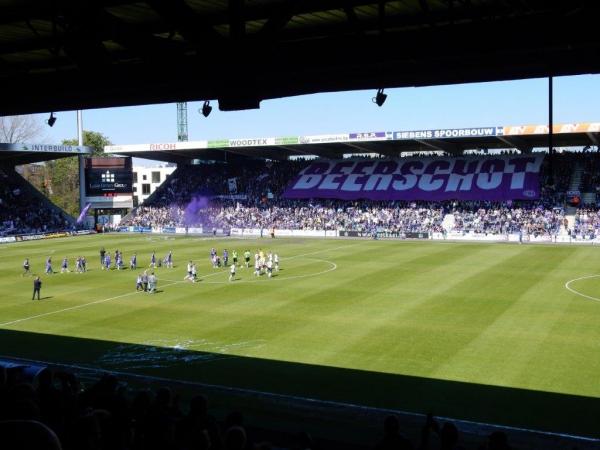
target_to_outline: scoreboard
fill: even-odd
[[[85,158],[85,183],[86,203],[91,203],[91,207],[99,209],[108,208],[133,208],[133,190],[132,161],[130,157],[112,157],[108,158]]]

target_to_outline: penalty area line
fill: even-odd
[[[70,307],[39,314],[2,323],[0,323],[0,327],[7,326],[23,322],[60,313],[83,308],[89,306],[103,303],[125,297],[142,293],[144,291],[135,291],[104,299],[94,301]],[[162,288],[181,283],[184,281],[174,281],[176,282],[168,283],[160,287]]]

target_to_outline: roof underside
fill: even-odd
[[[534,148],[548,148],[548,134],[543,134],[518,136],[495,136],[471,138],[426,139],[385,140],[354,142],[342,142],[315,144],[276,145],[216,148],[205,148],[177,150],[159,150],[137,151],[116,150],[112,153],[122,155],[174,163],[187,164],[194,159],[216,161],[239,161],[245,159],[261,159],[284,160],[290,157],[315,156],[330,159],[339,159],[351,154],[376,154],[388,157],[399,157],[402,152],[426,152],[441,151],[456,155],[468,150],[501,149],[515,149],[523,153],[530,153]],[[600,132],[554,133],[553,140],[554,147],[575,147],[598,146],[600,142]]]
[[[319,92],[486,81],[600,72],[600,35],[597,31],[600,1],[573,0],[552,2],[545,0],[408,0],[397,1],[349,0],[54,0],[0,0],[0,115],[217,98],[221,109],[255,108],[264,99]]]
[[[77,156],[81,153],[68,153],[64,152],[58,153],[46,153],[24,152],[13,152],[15,151],[8,152],[0,151],[0,165],[15,166],[26,164],[36,163],[54,160],[73,156]],[[89,154],[84,156],[90,156]]]

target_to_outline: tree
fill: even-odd
[[[79,174],[78,157],[70,157],[56,160],[46,163],[47,176],[50,182],[51,190],[50,199],[57,205],[71,215],[76,216],[79,214]],[[106,156],[103,152],[103,146],[112,145],[109,139],[101,133],[93,131],[83,131],[83,146],[94,147],[93,156],[100,157]],[[63,145],[78,145],[78,139],[70,139],[61,141]]]
[[[20,115],[16,116],[10,116],[0,117],[0,142],[7,143],[31,142],[43,138],[43,123],[40,116],[30,115]]]
[[[93,156],[100,157],[108,156],[103,153],[104,147],[112,144],[108,137],[99,132],[91,131],[83,131],[83,145],[85,146],[94,147]],[[63,140],[62,145],[71,145],[75,146],[79,144],[77,138],[73,139]]]
[[[46,183],[49,187],[49,197],[51,201],[71,215],[75,216],[79,214],[79,182],[78,157],[70,157],[57,159],[46,163]]]

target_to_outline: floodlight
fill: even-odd
[[[57,119],[54,115],[52,111],[48,120],[47,118],[47,122],[48,126],[53,127]]]
[[[202,107],[201,112],[202,113],[204,117],[208,117],[210,114],[212,110],[212,106],[210,106],[210,101],[206,100],[208,101],[205,101]]]
[[[384,89],[380,87],[377,92],[376,96],[372,98],[372,101],[378,105],[380,107],[384,104],[387,98],[387,94],[383,93]]]

